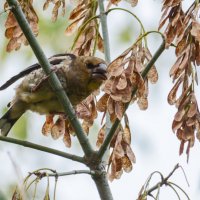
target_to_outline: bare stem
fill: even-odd
[[[174,169],[170,172],[168,176],[164,178],[159,182],[148,190],[146,192],[147,195],[149,195],[155,190],[161,187],[166,184],[167,184],[167,182],[169,179],[179,167],[179,164],[178,164],[176,165],[175,165]]]
[[[81,157],[71,154],[67,153],[51,148],[40,145],[26,141],[24,141],[16,139],[3,136],[0,136],[0,140],[3,141],[7,142],[12,143],[26,147],[34,149],[41,151],[46,152],[62,157],[75,161],[82,163],[84,163],[84,159]]]
[[[158,190],[158,193],[157,194],[159,195],[160,188],[164,185],[168,186],[174,191],[178,198],[179,200],[180,198],[180,197],[176,189],[174,188],[176,187],[182,191],[187,198],[189,200],[190,200],[189,196],[187,194],[181,187],[174,183],[169,181],[169,180],[177,169],[181,167],[179,164],[176,164],[172,171],[169,174],[169,175],[164,178],[165,177],[161,176],[162,177],[160,182],[159,182],[149,189],[147,191],[146,189],[149,184],[150,179],[149,181],[148,179],[148,185],[146,185],[143,189],[143,193],[145,196],[149,196],[153,197],[153,196],[152,192],[156,190]],[[154,199],[158,199],[158,195],[157,197]]]
[[[54,177],[67,176],[72,175],[83,174],[94,175],[95,173],[94,171],[86,170],[74,170],[69,172],[65,172],[57,173],[58,172],[51,173],[43,172],[37,171],[39,172],[35,172],[31,173],[33,174],[39,177],[39,178],[48,177],[46,176],[50,177]]]
[[[108,29],[107,22],[107,17],[105,11],[103,2],[105,1],[103,0],[98,0],[100,13],[100,19],[101,23],[102,31],[104,46],[105,55],[105,59],[109,64],[111,60],[110,58],[110,54],[109,39]]]
[[[99,5],[100,17],[101,24],[103,37],[104,49],[105,56],[105,60],[109,63],[111,62],[110,53],[109,36],[108,32],[107,17],[107,13],[105,11],[103,2],[105,2],[102,0],[98,0]],[[107,136],[110,131],[110,130],[112,126],[112,122],[110,121],[110,117],[108,111],[106,114],[105,132],[105,136]],[[109,149],[107,148],[103,155],[102,159],[105,165],[107,164],[109,155]]]

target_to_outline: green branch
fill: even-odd
[[[100,148],[98,152],[98,156],[99,160],[101,160],[110,143],[110,142],[112,139],[114,134],[117,129],[119,124],[120,124],[120,120],[118,119],[116,119],[110,130],[109,134],[106,136],[105,140]],[[162,37],[163,41],[159,48],[154,55],[147,65],[145,69],[143,71],[141,75],[143,79],[145,79],[147,75],[147,74],[158,58],[163,52],[165,49],[165,40],[163,35]],[[132,93],[132,97],[136,94],[138,87],[137,89],[137,85],[133,90]],[[130,103],[130,102],[125,105],[125,109],[124,114],[127,109]],[[153,32],[148,32],[150,33],[143,34],[146,35]],[[141,38],[143,37],[145,36],[141,36]]]
[[[103,2],[105,1],[103,0],[98,0],[100,13],[100,18],[102,29],[103,40],[104,46],[105,59],[109,64],[111,60],[110,55],[109,39],[108,29],[107,22],[107,17],[105,11]]]
[[[100,174],[95,173],[92,177],[95,183],[98,190],[100,196],[102,200],[113,200],[112,194],[108,183],[107,174],[104,169],[105,169],[104,162],[100,161],[102,162],[97,166],[99,170]],[[99,9],[100,13],[100,21],[102,29],[103,40],[104,48],[105,59],[107,63],[110,63],[111,60],[110,55],[109,38],[107,22],[107,17],[105,13],[104,6],[104,0],[98,0]],[[108,116],[106,119],[106,127],[112,126],[111,125],[110,119]],[[106,131],[106,135],[108,132],[109,131]],[[108,152],[108,149],[107,150]]]
[[[3,141],[11,143],[16,144],[33,149],[34,149],[45,152],[49,153],[62,157],[73,160],[74,161],[81,162],[79,163],[84,163],[84,159],[81,157],[74,155],[70,154],[54,149],[40,145],[26,141],[24,141],[16,139],[3,136],[0,136],[0,140]]]
[[[50,68],[50,64],[44,53],[40,47],[33,33],[32,32],[28,22],[24,16],[24,15],[21,8],[18,4],[16,0],[7,0],[8,3],[17,21],[21,28],[29,43],[31,47],[41,66],[46,74],[49,75],[49,81],[52,88],[55,92],[60,102],[63,106],[64,110],[68,117],[76,133],[77,137],[84,152],[86,156],[86,157],[90,157],[93,152],[94,152],[90,143],[82,128],[80,123],[77,118],[74,110],[57,76],[54,72],[52,72]]]
[[[110,53],[110,49],[109,36],[108,32],[107,17],[107,13],[105,11],[103,2],[105,2],[102,0],[98,0],[99,5],[100,17],[101,25],[102,29],[102,33],[104,48],[105,60],[109,63],[111,62]],[[110,117],[108,111],[106,114],[105,132],[105,136],[107,136],[110,131],[110,129],[112,126],[112,122],[110,121]],[[106,166],[107,162],[108,164],[108,158],[110,153],[108,148],[104,153],[104,156],[102,160]]]

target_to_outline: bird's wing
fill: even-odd
[[[19,79],[27,75],[33,71],[38,69],[41,68],[40,64],[36,63],[37,64],[34,64],[28,67],[16,75],[12,77],[1,86],[0,85],[0,90],[4,90],[5,89],[11,85]],[[69,54],[65,53],[66,54],[62,53],[64,54],[57,54],[49,58],[49,61],[51,65],[56,65],[63,61],[64,60],[68,57],[70,57],[72,60],[76,58],[77,57],[73,54]]]
[[[35,64],[33,65],[32,65],[28,67],[27,68],[16,75],[12,77],[7,81],[0,87],[0,90],[3,90],[10,86],[12,84],[19,79],[23,77],[28,74],[34,70],[38,69],[39,67],[40,69],[40,65],[39,64]]]

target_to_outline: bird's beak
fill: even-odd
[[[107,78],[107,73],[106,68],[107,70],[107,65],[104,63],[100,63],[99,65],[92,69],[92,78],[99,80],[106,80]]]

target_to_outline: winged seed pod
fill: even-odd
[[[176,0],[172,0],[168,1],[164,1],[163,6],[163,14],[160,23],[159,29],[166,25],[167,25],[164,32],[168,46],[175,42],[176,53],[177,59],[170,71],[170,75],[173,79],[174,85],[169,93],[168,97],[168,101],[170,105],[176,105],[178,110],[174,118],[172,125],[173,132],[177,135],[178,139],[181,141],[179,154],[183,154],[185,142],[187,144],[186,154],[189,160],[189,154],[190,148],[194,145],[195,137],[196,132],[196,138],[200,139],[199,138],[199,126],[200,120],[199,115],[199,111],[194,91],[194,82],[198,83],[197,75],[196,66],[200,65],[200,24],[198,20],[199,5],[197,3],[193,3],[186,11],[183,11],[182,6],[182,0],[174,1]]]
[[[148,81],[155,84],[158,79],[158,74],[155,66],[152,67],[147,76],[147,79],[145,80],[141,77],[141,73],[144,69],[146,64],[151,58],[151,54],[149,50],[140,44],[136,44],[129,48],[125,51],[108,66],[108,71],[109,77],[105,83],[103,89],[105,93],[99,100],[97,104],[97,110],[104,113],[107,109],[113,121],[117,118],[121,120],[125,108],[125,104],[133,100],[137,100],[139,107],[143,110],[147,109],[148,105],[148,99],[147,101],[148,93]],[[138,89],[135,97],[132,97],[132,91],[137,87]]]
[[[103,40],[99,32],[99,23],[97,19],[95,18],[91,20],[90,19],[96,15],[97,7],[96,1],[79,1],[78,5],[74,8],[70,14],[69,19],[69,20],[73,20],[71,24],[66,28],[65,33],[67,35],[71,35],[76,31],[77,31],[72,49],[73,49],[73,53],[77,55],[85,55],[85,56],[89,55],[93,55],[96,48],[102,52],[104,51],[103,44]]]
[[[54,23],[57,19],[58,15],[58,11],[61,6],[62,8],[61,7],[62,11],[62,16],[64,16],[66,12],[66,5],[65,0],[46,0],[43,6],[43,10],[49,9],[48,8],[50,3],[54,4],[54,6],[52,12],[52,18],[51,18]]]
[[[6,27],[5,34],[6,38],[10,40],[9,41],[7,45],[7,52],[11,52],[13,50],[18,50],[21,46],[22,44],[27,45],[28,45],[28,43],[22,31],[15,18],[13,13],[10,11],[8,11],[8,15],[5,24],[5,29]],[[33,1],[33,0],[26,1],[20,0],[19,1],[20,5],[26,17],[35,36],[39,35],[38,34],[39,29],[38,26],[38,17],[32,5]],[[4,9],[5,9],[9,6],[8,5],[6,2],[4,5]]]

